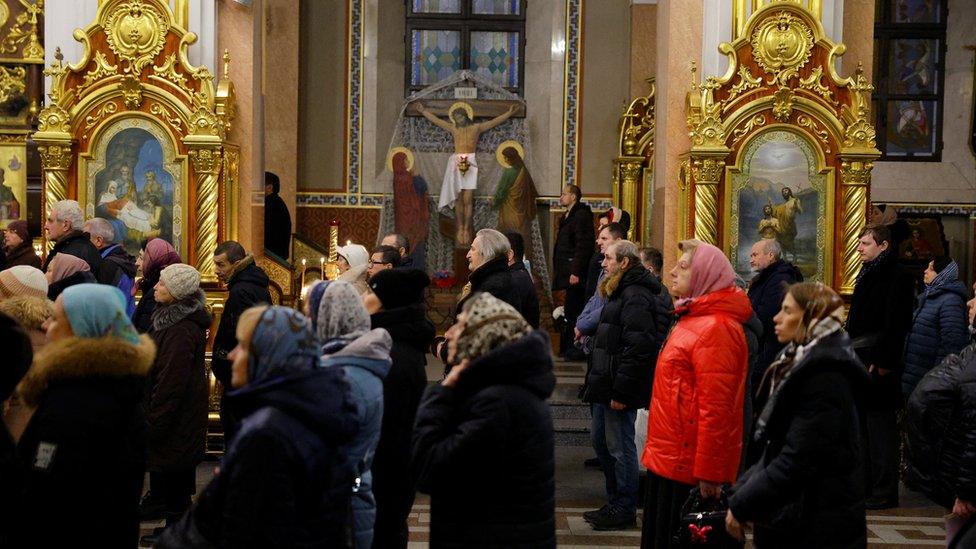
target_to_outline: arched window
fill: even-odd
[[[406,95],[442,80],[457,70],[468,69],[487,77],[495,83],[521,95],[523,91],[526,0],[407,0],[406,33]]]
[[[877,145],[883,160],[926,161],[940,161],[942,148],[942,124],[944,100],[944,78],[946,43],[947,0],[878,0],[875,23],[874,77],[875,89],[873,96],[877,133]]]

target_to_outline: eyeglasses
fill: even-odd
[[[374,261],[373,259],[369,259],[371,260],[368,260],[368,265],[371,267],[375,265],[391,265],[392,267],[392,263],[379,261]]]

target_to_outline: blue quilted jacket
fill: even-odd
[[[904,396],[910,396],[915,387],[924,375],[948,355],[957,353],[969,343],[969,338],[965,303],[967,299],[967,290],[964,284],[957,279],[951,281],[920,296],[914,313],[912,328],[906,341],[902,387]]]

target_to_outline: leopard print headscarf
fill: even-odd
[[[464,310],[467,314],[465,326],[458,338],[456,358],[458,362],[465,359],[474,360],[483,356],[495,348],[518,339],[529,333],[532,329],[515,308],[487,293],[479,293],[465,303]]]

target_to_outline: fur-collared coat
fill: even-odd
[[[137,347],[114,337],[92,338],[72,337],[49,344],[35,356],[34,364],[17,388],[25,404],[35,410],[18,446],[23,488],[18,503],[16,546],[48,547],[69,546],[95,539],[100,547],[135,547],[139,537],[139,506],[145,463],[145,427],[140,405],[147,375],[156,353],[155,344],[144,335]]]

